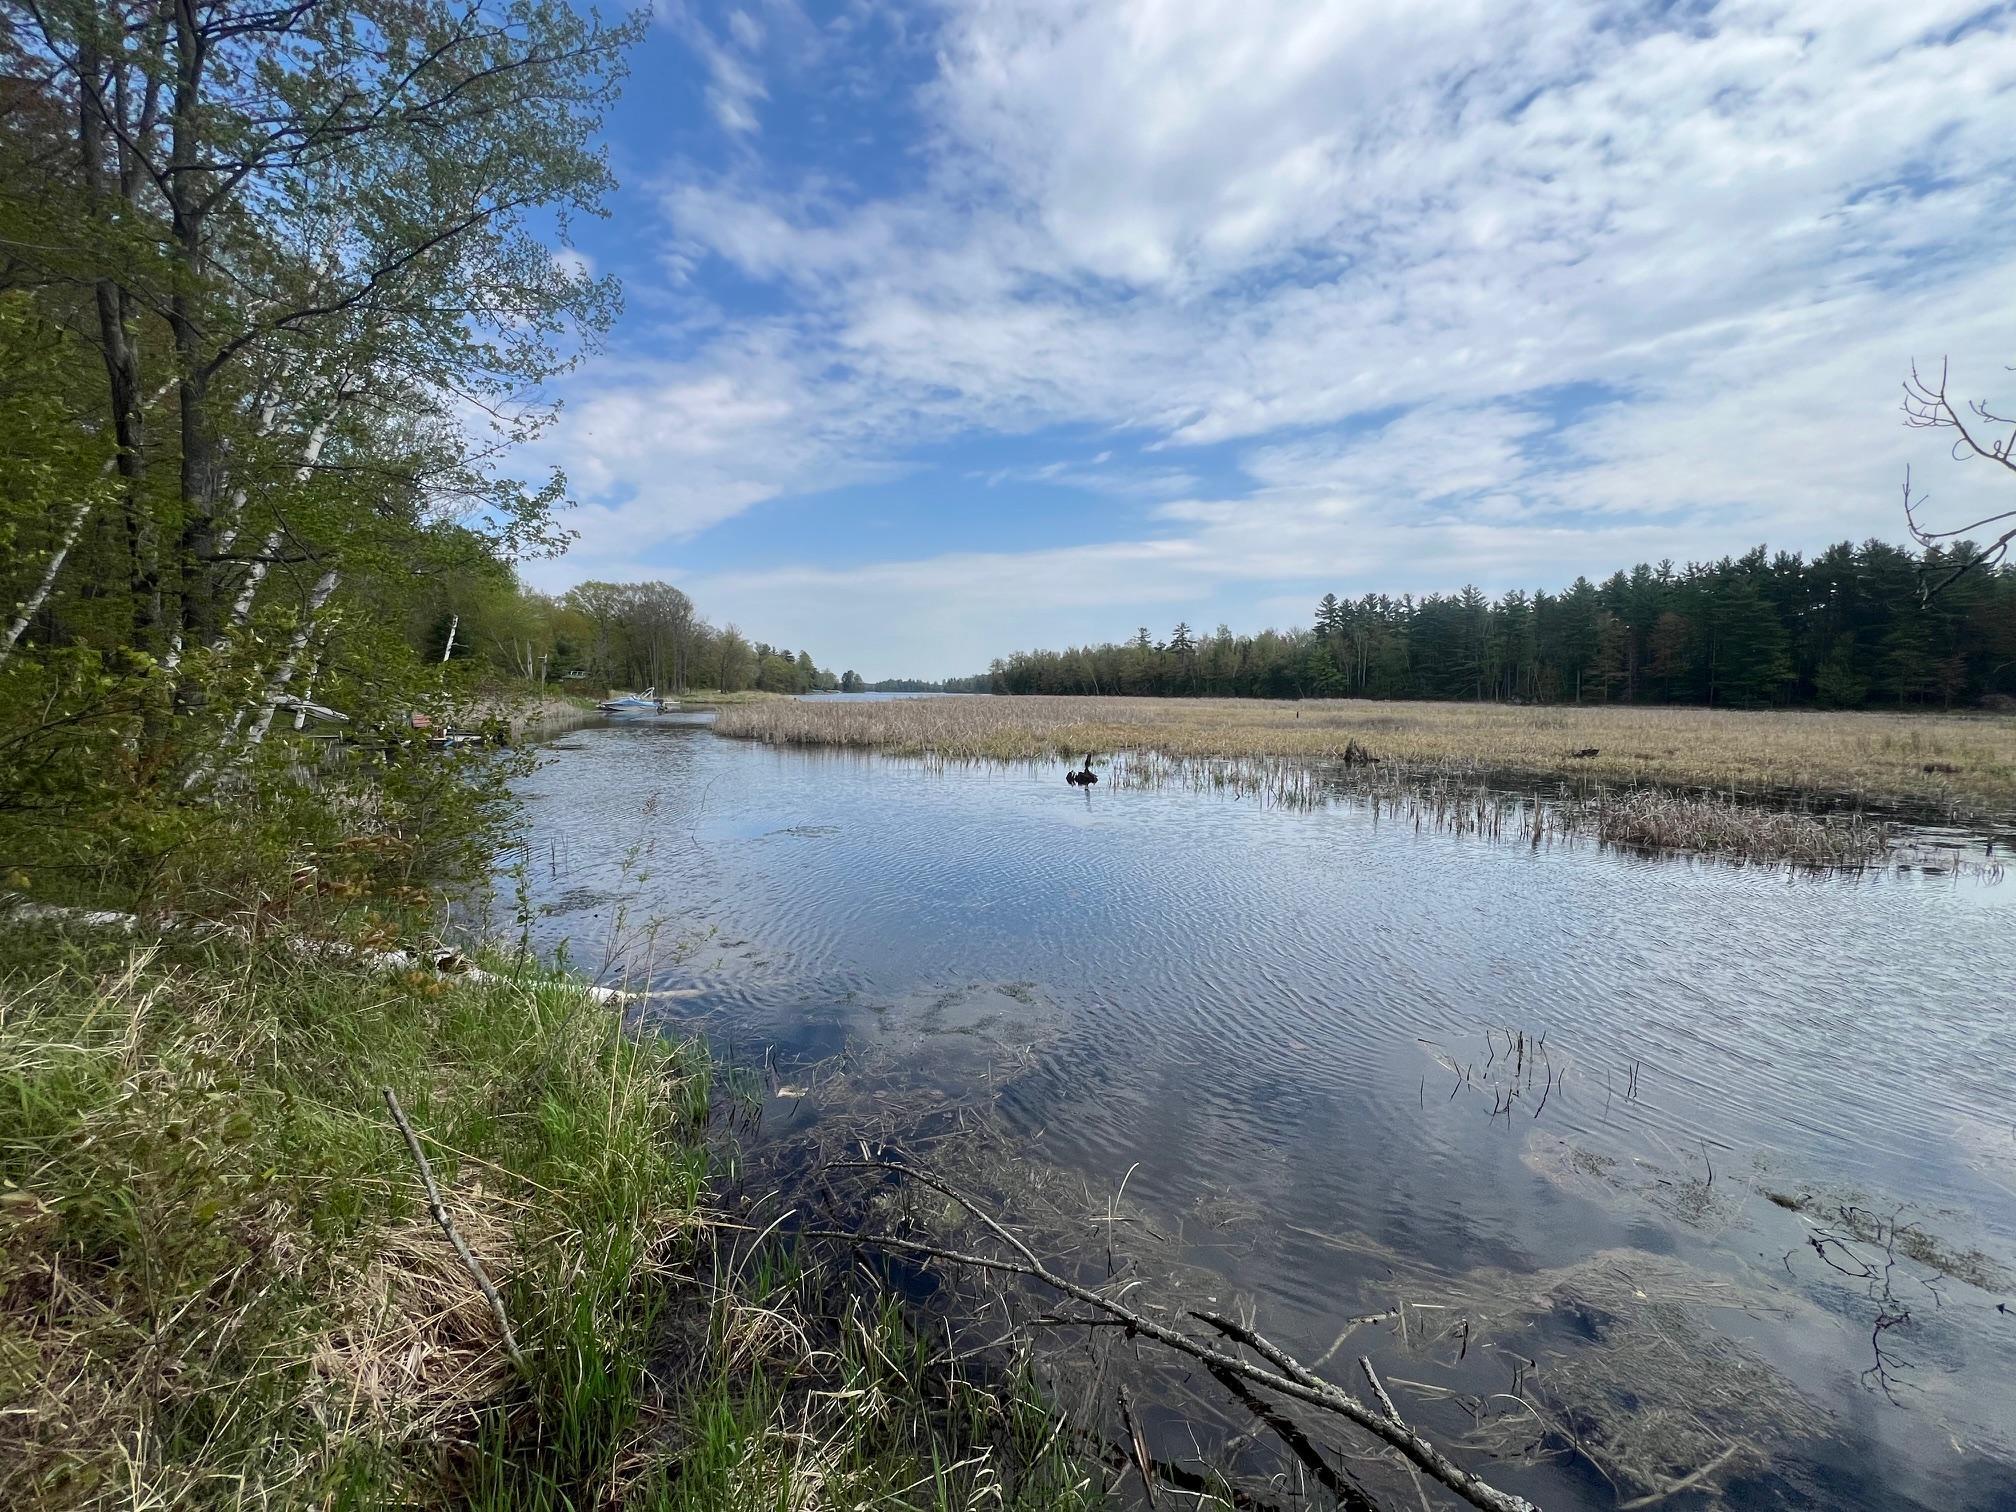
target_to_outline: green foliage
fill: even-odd
[[[701,618],[688,596],[671,585],[656,581],[626,584],[590,580],[574,586],[556,599],[518,591],[510,603],[497,603],[477,626],[476,637],[500,648],[504,643],[495,631],[484,629],[492,616],[509,618],[514,627],[511,642],[528,678],[537,664],[557,667],[557,678],[579,673],[579,681],[594,689],[655,687],[667,695],[694,688],[733,693],[754,689],[788,693],[840,688],[841,679],[816,667],[808,653],[790,654],[750,643],[733,624],[718,629]]]
[[[1858,662],[1854,636],[1850,633],[1838,636],[1828,656],[1814,672],[1814,689],[1816,702],[1823,708],[1855,708],[1861,706],[1869,689],[1869,680],[1857,671]]]
[[[278,11],[237,0],[192,7],[56,0],[0,28],[0,68],[12,82],[0,135],[0,413],[0,599],[0,876],[42,894],[218,908],[286,894],[292,873],[344,843],[376,845],[380,885],[461,875],[496,837],[498,770],[424,753],[410,716],[468,723],[496,715],[509,683],[533,682],[537,608],[514,581],[513,562],[565,546],[563,480],[514,480],[500,459],[551,416],[520,398],[566,367],[607,327],[618,290],[563,254],[569,215],[596,212],[611,180],[595,136],[642,18],[613,27],[555,0],[512,0],[472,9],[435,0],[365,0]],[[469,652],[444,664],[445,625],[465,613]]]
[[[0,416],[0,478],[5,480],[5,494],[0,496],[0,553],[41,569],[59,549],[77,512],[102,505],[113,496],[105,466],[112,454],[110,440],[90,425],[92,395],[66,349],[64,333],[24,293],[0,293]]]

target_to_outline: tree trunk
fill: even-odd
[[[202,331],[204,315],[195,296],[206,272],[205,210],[203,204],[208,176],[198,169],[202,133],[200,106],[207,47],[193,0],[174,0],[173,17],[175,85],[172,109],[169,191],[172,235],[180,268],[170,300],[169,318],[178,368],[181,451],[179,485],[183,523],[178,543],[181,633],[188,644],[208,644],[218,633],[213,567],[216,550],[216,439],[208,411],[210,372]]]
[[[36,587],[22,604],[16,617],[6,629],[4,642],[0,642],[0,668],[4,668],[21,636],[49,597],[66,558],[76,542],[91,511],[91,504],[88,500],[75,506],[70,520]]]
[[[229,633],[247,621],[256,594],[270,567],[271,559],[283,543],[284,533],[277,525],[264,540],[258,560],[251,563],[226,620],[210,643],[212,650],[220,649]],[[307,481],[325,445],[333,413],[333,405],[331,415],[318,422],[303,450],[302,459],[294,475],[297,486]],[[221,540],[219,550],[228,548],[239,531],[235,521]],[[242,489],[234,492],[234,509],[243,509],[244,493]],[[339,392],[336,403],[340,405],[343,395]]]
[[[141,494],[144,465],[144,415],[137,349],[129,326],[134,313],[130,295],[113,278],[101,277],[92,284],[100,350],[107,377],[109,406],[117,449],[114,462],[122,481],[122,504],[128,547],[128,572],[135,645],[157,650],[163,617],[157,531]],[[80,79],[78,123],[80,165],[93,218],[108,229],[114,195],[108,172],[106,126],[102,113],[104,66],[94,41],[83,47],[78,64]]]
[[[261,743],[270,727],[280,698],[284,696],[303,651],[313,631],[315,617],[332,593],[339,579],[338,569],[331,567],[322,576],[311,591],[300,624],[284,656],[267,682],[263,699],[253,718],[253,724],[246,741],[248,748]]]
[[[229,551],[241,532],[244,512],[249,496],[249,487],[241,482],[234,487],[227,505],[227,516],[216,540],[216,550],[221,554]],[[276,395],[268,397],[261,405],[253,433],[255,439],[262,439],[269,435],[274,423],[278,400]]]

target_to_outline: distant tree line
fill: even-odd
[[[987,692],[988,679],[984,674],[977,677],[931,680],[911,678],[892,678],[862,684],[858,691],[920,693],[959,692]]]
[[[1180,623],[1160,641],[1144,627],[1131,641],[1014,653],[957,686],[1005,694],[1312,697],[1667,703],[1741,707],[1815,705],[1832,708],[1950,706],[2016,693],[2016,572],[2004,566],[1955,578],[1928,602],[1919,588],[1979,553],[1968,543],[1929,547],[1922,555],[1874,540],[1835,545],[1812,558],[1758,548],[1740,557],[1676,568],[1669,560],[1618,571],[1599,584],[1580,577],[1563,592],[1513,590],[1494,600],[1473,586],[1452,594],[1323,596],[1310,628],[1236,635],[1225,625],[1203,635]]]
[[[817,666],[809,652],[749,639],[734,623],[717,627],[702,618],[688,594],[665,582],[584,582],[555,596],[524,589],[505,568],[443,580],[427,607],[428,623],[418,632],[432,656],[487,661],[492,672],[551,686],[577,685],[588,689],[654,687],[667,694],[695,689],[795,693],[841,690],[844,679]]]

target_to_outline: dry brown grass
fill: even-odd
[[[1120,789],[1159,790],[1172,788],[1251,799],[1263,806],[1309,808],[1333,801],[1352,801],[1419,829],[1537,844],[1585,836],[1640,850],[1702,853],[1740,861],[1786,862],[1819,869],[1858,868],[1887,864],[1955,866],[1958,858],[1911,844],[1903,826],[1854,811],[1815,814],[1788,806],[1732,801],[1721,793],[1598,784],[1591,789],[1532,794],[1471,774],[1413,770],[1397,762],[1339,768],[1290,757],[1171,757],[1150,749],[1123,753],[1109,762],[1105,779]]]
[[[451,1424],[466,1431],[478,1408],[499,1398],[509,1384],[510,1370],[495,1318],[470,1274],[429,1219],[415,1217],[384,1225],[360,1249],[362,1266],[353,1265],[336,1284],[332,1321],[313,1354],[315,1375],[335,1384],[348,1422],[382,1425],[384,1430],[415,1434],[441,1430]],[[457,1227],[491,1274],[508,1286],[518,1247],[509,1217],[499,1217],[498,1204],[474,1205],[465,1194],[450,1195]]]
[[[853,747],[954,760],[1032,760],[1151,748],[1175,757],[1290,758],[1319,763],[1339,760],[1353,738],[1386,760],[1429,772],[1590,777],[1613,783],[1692,785],[1739,797],[1818,793],[1983,817],[2016,809],[2016,717],[1609,707],[1526,707],[1486,704],[1020,697],[922,699],[856,703],[780,701],[722,711],[717,732],[774,743]]]
[[[1795,811],[1741,805],[1708,798],[1640,788],[1594,804],[1581,804],[1575,818],[1608,843],[1647,849],[1692,851],[1746,860],[1786,860],[1810,867],[1852,867],[1880,863],[1889,852],[1893,841],[1887,826],[1852,815],[1820,817]]]

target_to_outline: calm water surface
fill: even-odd
[[[1603,1360],[1629,1375],[1648,1330],[1721,1373],[1671,1391],[1735,1439],[1759,1441],[1720,1504],[1750,1507],[2016,1508],[2016,1095],[2011,942],[2016,939],[2016,884],[1922,874],[1835,878],[1616,853],[1585,842],[1544,848],[1438,834],[1346,802],[1309,813],[1194,793],[1071,789],[1056,771],[944,769],[845,753],[785,751],[715,737],[702,720],[675,717],[574,731],[523,788],[532,822],[522,870],[541,948],[692,991],[662,1010],[740,1054],[802,1064],[850,1046],[876,1047],[901,1079],[958,1093],[984,1060],[1003,1120],[1029,1154],[1126,1194],[1258,1306],[1264,1326],[1291,1347],[1322,1353],[1344,1317],[1416,1298],[1490,1325],[1490,1346],[1441,1337],[1436,1307],[1355,1338],[1340,1363],[1371,1347],[1387,1375],[1485,1398],[1537,1370],[1566,1407],[1603,1397]],[[1615,1506],[1618,1494],[1584,1462],[1565,1457],[1488,1471],[1551,1508]],[[1416,1391],[1410,1416],[1455,1441],[1473,1421],[1456,1401]],[[1787,1393],[1785,1411],[1742,1406],[1758,1379]],[[1685,1492],[1667,1506],[1717,1505]]]

